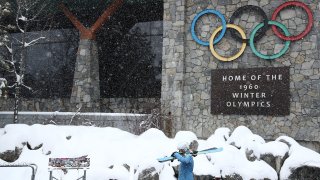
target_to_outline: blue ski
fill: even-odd
[[[213,147],[215,148],[211,148],[199,151],[196,153],[191,153],[191,155],[195,155],[204,154],[211,153],[220,152],[224,149],[221,147],[222,148],[217,148]],[[170,156],[166,156],[162,158],[158,158],[157,161],[163,163],[161,162],[171,161],[175,159],[177,158],[175,158]]]

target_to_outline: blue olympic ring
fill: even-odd
[[[206,42],[199,39],[196,34],[195,31],[195,26],[197,21],[202,15],[207,14],[213,14],[217,16],[221,19],[222,27],[221,33],[219,35],[214,41],[213,44],[216,44],[222,39],[226,32],[227,28],[225,17],[224,18],[223,14],[218,11],[210,9],[207,9],[202,11],[196,15],[192,22],[191,29],[191,34],[193,39],[198,43],[205,46],[209,46],[209,41]]]

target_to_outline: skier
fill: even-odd
[[[173,152],[171,156],[176,158],[177,159],[181,162],[179,169],[179,173],[178,180],[193,180],[193,171],[194,163],[193,158],[188,147],[188,144],[186,143],[180,143],[177,148],[178,148],[179,152]]]

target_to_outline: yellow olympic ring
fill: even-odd
[[[223,61],[231,61],[236,59],[243,54],[244,51],[246,47],[247,43],[244,41],[243,40],[242,45],[239,52],[233,56],[231,57],[225,57],[221,56],[214,50],[213,43],[215,37],[218,32],[222,30],[223,27],[221,26],[215,30],[211,36],[209,40],[209,45],[212,55],[218,59],[218,60]],[[237,30],[240,34],[242,38],[242,39],[246,39],[246,36],[244,32],[239,26],[232,24],[227,24],[227,28],[231,28]]]

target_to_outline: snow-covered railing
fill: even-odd
[[[35,164],[0,164],[0,168],[10,168],[14,167],[12,168],[25,167],[30,167],[32,170],[31,180],[35,180],[35,175],[37,171],[37,165]]]
[[[19,124],[30,124],[28,125],[36,124],[43,124],[66,125],[75,125],[88,126],[109,127],[113,127],[117,128],[133,133],[139,134],[140,132],[136,132],[139,126],[142,121],[146,121],[150,118],[150,114],[145,114],[123,113],[111,113],[89,112],[43,112],[23,111],[19,111]],[[0,128],[13,123],[13,111],[0,111]]]
[[[105,116],[131,116],[135,117],[142,116],[147,116],[150,114],[145,114],[127,113],[112,113],[94,112],[81,112],[80,115],[85,115],[90,116],[88,115]],[[19,114],[24,115],[69,115],[71,116],[75,114],[75,112],[61,112],[57,111],[53,112],[44,112],[26,111],[19,111]],[[13,114],[13,111],[0,111],[0,115],[5,114],[3,115],[9,114]]]
[[[76,168],[64,168],[60,167],[62,168],[55,168],[49,169],[49,174],[50,172],[49,179],[50,180],[60,180],[58,179],[55,177],[54,177],[52,172],[54,171],[52,170],[64,170],[62,171],[71,170],[77,170],[82,169],[84,172],[83,176],[80,177],[75,180],[81,180],[79,179],[84,180],[86,180],[86,170],[90,168],[86,167],[80,168],[82,167]]]

